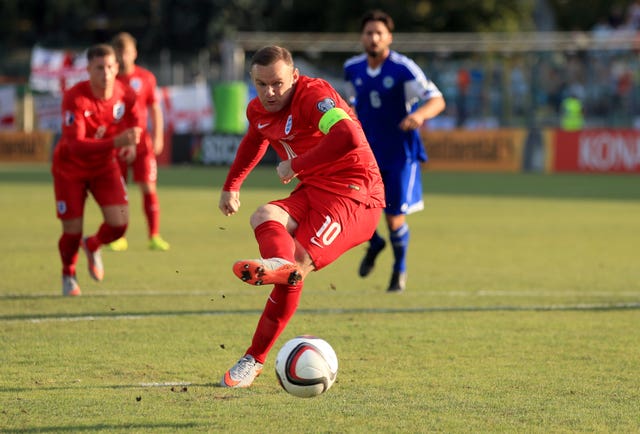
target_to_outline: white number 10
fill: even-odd
[[[312,237],[311,242],[321,247],[322,245],[326,246],[331,244],[341,232],[341,225],[337,222],[332,222],[330,216],[326,216],[325,221],[321,227],[316,233],[316,237]]]

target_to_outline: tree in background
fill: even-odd
[[[603,17],[609,17],[615,9],[625,11],[629,4],[629,0],[596,1],[585,7],[583,0],[459,0],[454,2],[446,0],[349,0],[326,0],[322,2],[310,2],[306,0],[7,0],[0,3],[0,51],[31,46],[37,43],[47,46],[75,46],[107,41],[116,32],[125,30],[134,34],[140,42],[140,50],[152,52],[160,47],[191,52],[196,52],[218,42],[223,37],[236,31],[292,31],[333,32],[358,31],[358,21],[363,12],[371,8],[382,8],[393,15],[399,28],[407,32],[456,32],[525,31],[536,29],[536,11],[546,6],[553,14],[559,30],[589,30]]]

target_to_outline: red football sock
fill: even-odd
[[[295,242],[293,238],[281,223],[274,221],[266,221],[255,228],[254,232],[262,258],[270,258],[277,257],[287,260],[291,262],[295,262]]]
[[[89,250],[93,252],[98,249],[101,245],[110,243],[120,238],[124,235],[126,231],[127,225],[117,226],[111,226],[105,223],[103,223],[96,234],[87,238],[87,246]]]
[[[264,363],[269,352],[295,312],[298,306],[301,295],[303,283],[295,286],[285,285],[275,285],[270,295],[258,324],[251,344],[246,353],[251,355],[260,363]]]
[[[63,233],[60,238],[58,244],[59,251],[63,267],[61,272],[65,275],[69,275],[74,276],[76,273],[76,265],[78,257],[78,252],[82,236],[82,234],[75,234]]]
[[[159,202],[157,192],[151,193],[143,193],[143,201],[144,213],[146,217],[148,227],[148,231],[149,237],[159,234],[160,212]]]

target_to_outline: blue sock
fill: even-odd
[[[370,245],[370,247],[376,250],[381,249],[383,248],[386,243],[384,239],[381,237],[377,231],[375,231],[369,241]]]
[[[390,232],[390,238],[393,249],[395,261],[393,267],[393,271],[400,272],[406,271],[406,255],[410,238],[409,227],[407,222],[398,229]]]

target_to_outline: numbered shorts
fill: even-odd
[[[419,162],[412,162],[393,170],[380,170],[385,188],[386,207],[384,212],[388,215],[393,215],[410,214],[424,209],[424,204],[422,194],[421,166]]]
[[[368,240],[375,230],[382,212],[382,208],[369,208],[365,205],[349,198],[308,185],[295,189],[288,198],[270,202],[284,209],[298,224],[294,236],[298,243],[308,252],[314,263],[316,270],[324,268],[350,249]]]
[[[90,192],[100,207],[116,205],[128,205],[126,186],[123,177],[114,162],[112,169],[104,172],[96,176],[85,178],[74,178],[65,176],[55,172],[53,176],[55,197],[56,203],[56,213],[58,218],[64,220],[82,217],[87,196]]]

